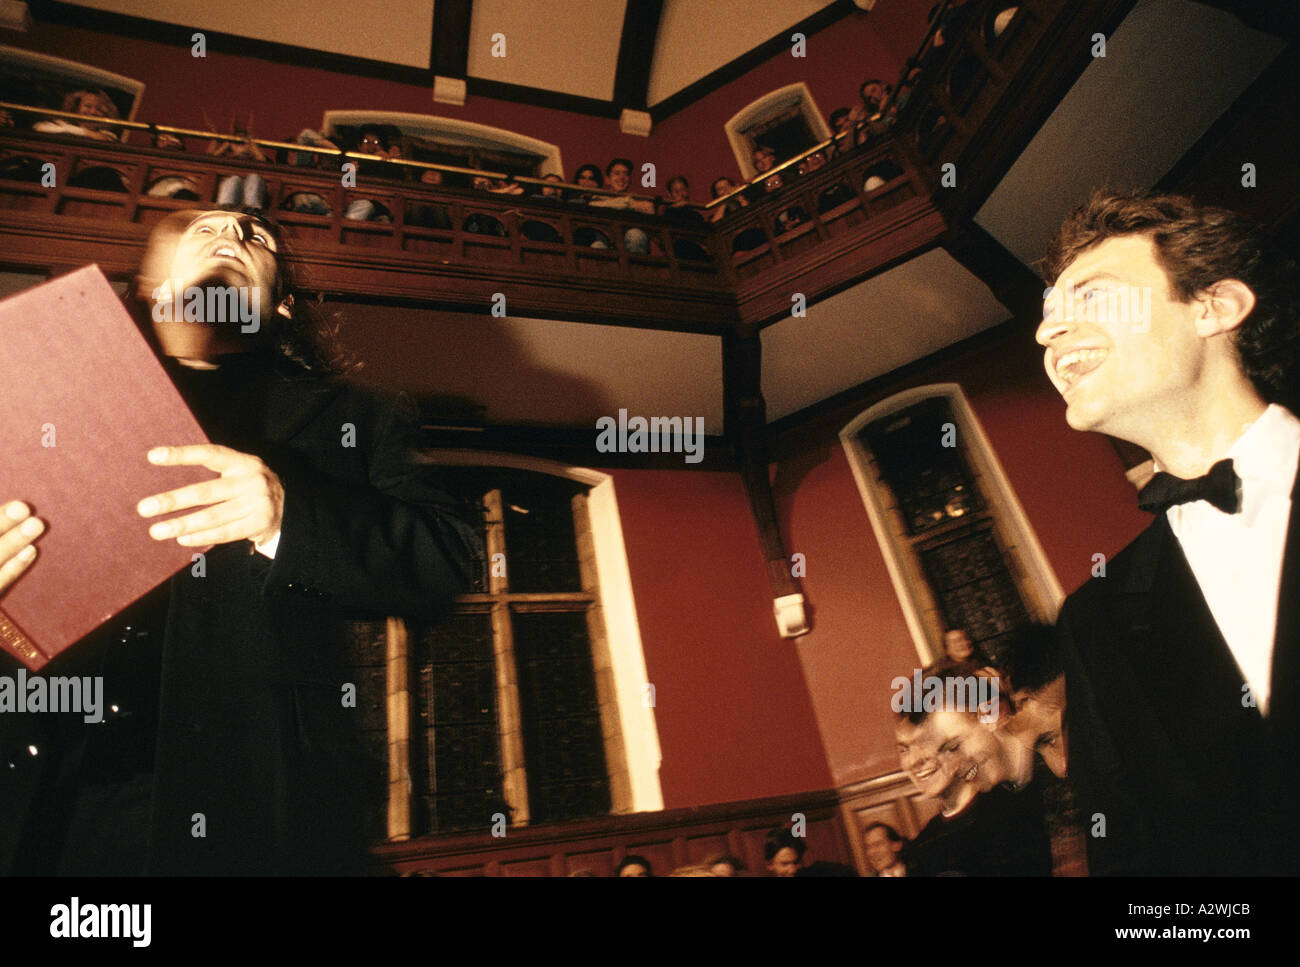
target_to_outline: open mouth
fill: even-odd
[[[1110,353],[1107,349],[1086,348],[1072,350],[1054,358],[1054,371],[1058,379],[1067,389],[1071,388],[1081,379],[1101,366]]]
[[[961,779],[968,783],[973,783],[978,774],[979,770],[979,764],[972,761],[966,771],[961,774]]]
[[[209,257],[218,257],[229,258],[242,263],[242,256],[233,244],[226,242],[221,242],[209,251]]]

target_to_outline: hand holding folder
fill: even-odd
[[[206,437],[99,268],[90,266],[0,301],[0,480],[0,500],[22,502],[45,527],[34,559],[22,561],[23,519],[0,533],[0,580],[12,583],[0,592],[0,645],[34,671],[208,550],[210,539],[191,546],[152,538],[138,508],[143,498],[203,482],[210,474],[191,465],[151,465],[145,455],[160,443],[183,447],[207,445]]]

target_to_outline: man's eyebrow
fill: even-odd
[[[1093,283],[1100,280],[1120,281],[1120,278],[1112,273],[1099,271],[1091,273],[1081,280],[1072,284],[1072,288],[1076,291],[1080,290]]]

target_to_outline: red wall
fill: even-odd
[[[800,641],[799,654],[836,786],[898,769],[888,703],[890,680],[917,667],[917,654],[845,454],[837,443],[809,450],[777,467],[775,489],[788,551],[807,555],[804,590],[814,610],[814,630]],[[917,385],[949,381],[961,384],[1066,593],[1088,579],[1093,553],[1114,554],[1150,520],[1136,508],[1134,492],[1112,447],[1103,437],[1072,431],[1065,423],[1063,405],[1041,369],[1041,353],[1029,336],[1014,335],[892,385],[884,396]],[[865,404],[842,420],[846,424]]]
[[[604,164],[617,155],[656,163],[660,193],[671,174],[686,173],[697,201],[708,200],[708,184],[721,173],[738,178],[739,171],[721,126],[729,117],[762,94],[800,79],[806,82],[823,114],[853,101],[860,81],[871,75],[894,79],[906,57],[923,34],[928,0],[885,0],[873,14],[854,13],[807,39],[807,56],[797,60],[786,50],[658,125],[648,139],[620,133],[618,121],[473,96],[461,107],[434,103],[429,88],[210,51],[205,58],[194,58],[188,48],[39,22],[27,33],[6,37],[4,42],[106,69],[143,81],[147,87],[137,118],[203,130],[205,113],[220,130],[226,130],[233,110],[255,114],[254,135],[267,138],[292,138],[304,127],[317,127],[326,109],[376,109],[444,116],[495,126],[559,145],[568,176],[583,162]],[[880,38],[882,29],[892,34],[887,41]]]
[[[890,21],[873,14],[854,13],[806,39],[805,57],[795,58],[787,48],[738,79],[727,84],[657,125],[651,136],[662,182],[676,173],[687,173],[695,201],[707,201],[711,182],[723,174],[738,182],[741,172],[724,132],[724,124],[742,108],[769,92],[799,81],[804,82],[824,119],[839,106],[850,107],[857,99],[861,81],[876,76],[891,82],[897,78],[908,55],[924,35],[927,4],[924,0],[886,0],[879,7],[898,7]],[[898,56],[881,35],[881,30],[899,31],[893,43],[907,46],[909,52]]]
[[[778,636],[757,533],[738,475],[726,473],[617,470],[613,473],[649,679],[655,685],[656,717],[662,754],[661,781],[666,809],[829,788],[831,778],[795,645]]]

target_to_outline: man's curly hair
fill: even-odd
[[[1295,263],[1270,243],[1262,229],[1244,216],[1227,209],[1203,205],[1189,197],[1159,192],[1098,190],[1067,218],[1050,243],[1041,268],[1050,287],[1076,258],[1094,246],[1110,238],[1142,234],[1153,241],[1158,263],[1168,278],[1171,297],[1185,303],[1223,279],[1237,279],[1249,287],[1257,298],[1255,308],[1236,330],[1234,343],[1244,371],[1265,399],[1296,409],[1300,337],[1297,327]]]

